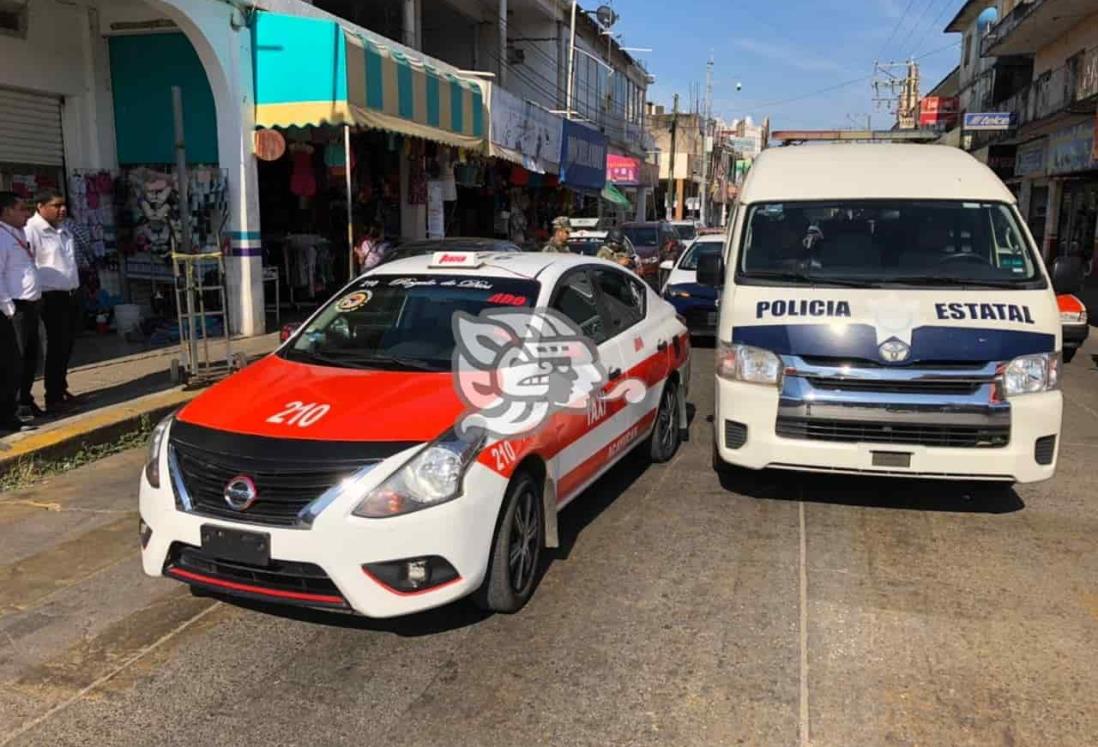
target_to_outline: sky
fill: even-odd
[[[657,81],[648,90],[648,100],[671,107],[673,93],[680,93],[680,109],[689,108],[692,85],[703,97],[707,60],[713,55],[713,113],[726,120],[751,115],[758,123],[769,114],[773,129],[830,129],[864,127],[869,114],[875,127],[889,128],[895,119],[874,104],[871,83],[875,61],[904,61],[909,55],[919,57],[923,96],[958,64],[960,35],[941,32],[963,4],[963,0],[689,0],[613,0],[609,3],[621,17],[614,29],[624,47],[651,48],[652,52],[634,52]],[[595,7],[595,0],[587,0],[582,7]]]

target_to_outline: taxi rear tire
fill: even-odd
[[[544,545],[544,531],[542,487],[530,473],[522,472],[515,476],[508,487],[492,544],[487,573],[481,586],[472,596],[474,603],[483,610],[504,613],[514,613],[521,609],[530,598],[537,584]]]
[[[681,441],[677,415],[678,411],[677,386],[676,382],[668,380],[661,395],[659,407],[656,414],[656,420],[651,433],[646,443],[646,451],[650,460],[654,463],[664,463],[670,461],[677,451]]]

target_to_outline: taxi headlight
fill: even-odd
[[[1006,395],[1011,396],[1055,390],[1059,388],[1060,380],[1061,359],[1059,353],[1047,353],[1022,356],[1011,361],[1003,370],[1003,382]]]
[[[160,455],[165,434],[174,418],[174,414],[166,417],[160,421],[154,429],[149,439],[148,444],[146,462],[144,471],[147,480],[152,487],[158,489],[160,485]]]
[[[419,452],[380,485],[369,492],[354,509],[353,514],[365,518],[383,518],[410,513],[453,500],[461,495],[462,482],[467,469],[482,449],[487,435],[482,431],[472,432],[463,438],[452,429]]]
[[[720,377],[730,380],[769,385],[779,385],[782,368],[781,359],[775,354],[767,350],[750,346],[720,342],[717,348],[717,372]]]

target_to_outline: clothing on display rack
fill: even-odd
[[[315,172],[313,165],[313,158],[314,148],[310,145],[302,143],[294,143],[289,146],[293,165],[290,188],[293,194],[302,198],[310,198],[316,195],[318,190]]]
[[[110,171],[100,170],[75,170],[70,173],[68,184],[68,203],[70,218],[83,233],[76,233],[85,244],[88,265],[101,267],[105,265],[107,257],[117,252],[116,185],[116,175]]]
[[[311,298],[322,292],[335,283],[334,256],[330,241],[320,236],[309,234],[292,234],[286,236],[283,245],[283,254],[285,275],[290,288],[307,288]]]

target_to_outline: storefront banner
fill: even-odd
[[[1014,125],[1014,114],[1010,112],[989,112],[985,113],[966,113],[964,117],[963,128],[969,131],[1003,131],[1012,129]]]
[[[753,156],[758,154],[759,148],[758,142],[755,138],[745,137],[731,137],[726,140],[728,146],[741,155],[749,155]]]
[[[613,154],[607,154],[607,178],[612,184],[626,186],[638,186],[641,176],[639,159]]]
[[[537,173],[558,173],[560,160],[563,119],[527,101],[521,99],[496,85],[492,85],[490,95],[490,154],[520,164],[528,170]]]
[[[412,56],[374,36],[364,36],[340,26],[336,21],[261,11],[255,14],[252,24],[254,58],[255,118],[258,127],[273,128],[342,125],[379,129],[469,149],[477,149],[484,145],[486,110],[482,82],[441,68],[442,64],[422,55]]]
[[[563,185],[600,192],[606,183],[607,149],[608,140],[605,135],[596,130],[566,119],[563,123],[563,135],[560,162],[560,180]]]
[[[1093,155],[1094,127],[1093,123],[1088,121],[1061,130],[1049,136],[1048,159],[1049,174],[1060,174],[1088,170],[1094,163]]]
[[[1019,177],[1044,176],[1045,172],[1047,142],[1045,138],[1037,140],[1018,147],[1015,168],[1015,175]]]

